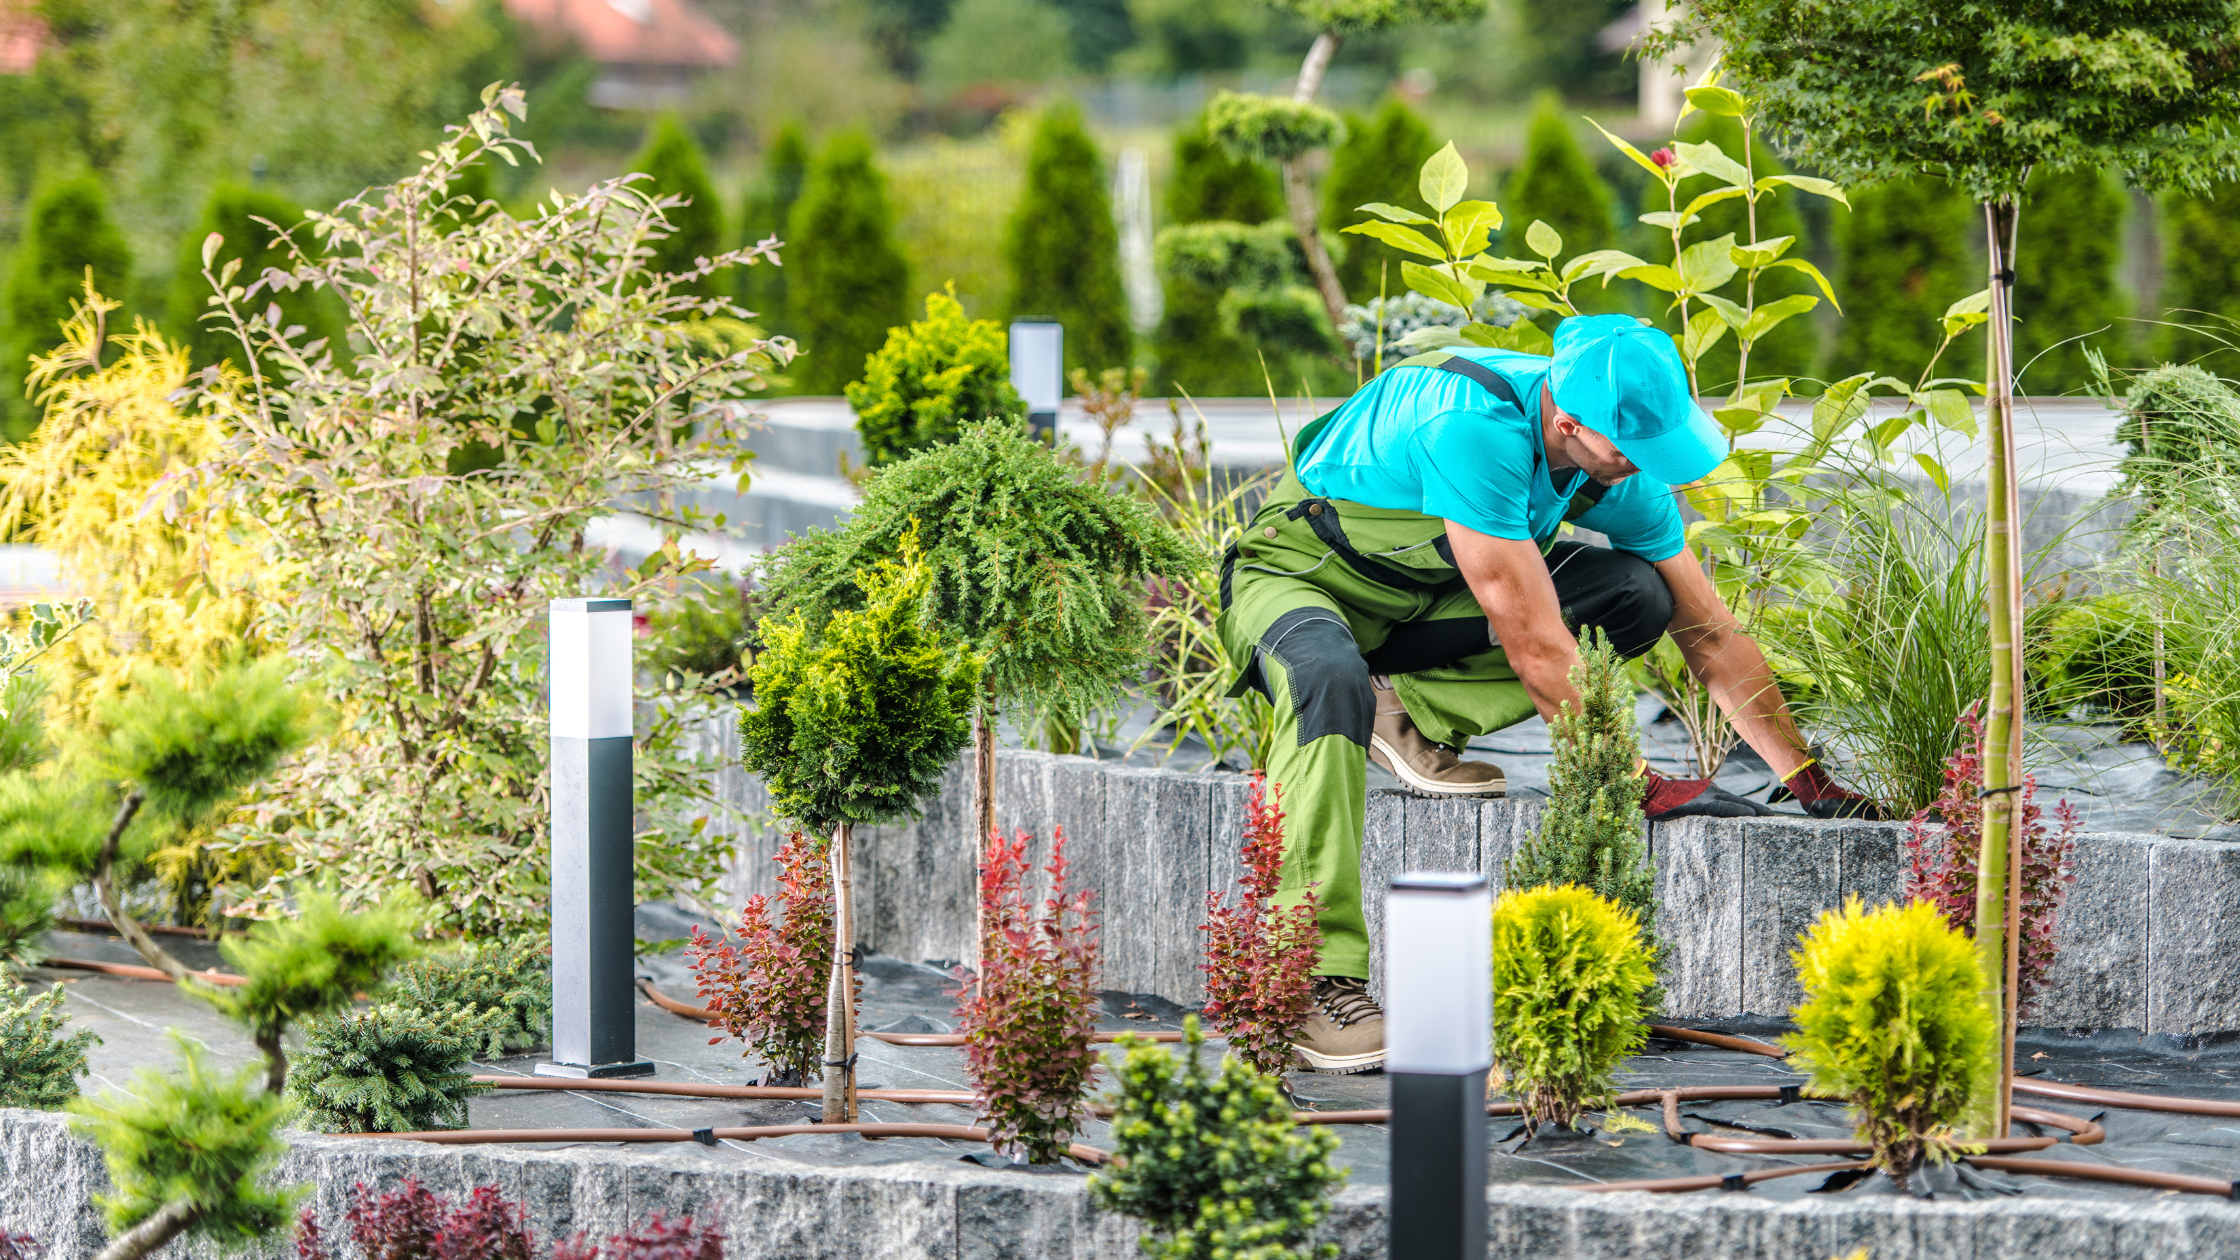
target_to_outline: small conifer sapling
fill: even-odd
[[[746,1043],[750,1054],[767,1064],[764,1086],[802,1086],[814,1074],[827,1023],[823,987],[832,960],[833,924],[832,884],[824,846],[799,830],[790,833],[773,858],[780,867],[778,900],[783,908],[783,920],[772,922],[768,896],[758,893],[746,901],[734,940],[710,938],[696,926],[688,953],[700,996],[713,1016],[708,1025]]]
[[[62,1009],[64,992],[61,984],[52,985],[47,993],[35,995],[0,967],[0,1107],[53,1109],[63,1106],[79,1094],[78,1078],[88,1074],[87,1047],[98,1039],[90,1029],[59,1036],[69,1017]]]
[[[1646,1041],[1647,996],[1655,988],[1655,975],[1632,912],[1580,886],[1567,884],[1504,892],[1493,913],[1493,974],[1494,1048],[1505,1091],[1521,1102],[1527,1126],[1573,1127],[1589,1107],[1614,1108],[1616,1068]]]
[[[520,935],[509,940],[469,941],[453,949],[420,957],[397,968],[382,995],[385,1000],[426,1010],[455,1005],[498,1016],[485,1024],[487,1035],[477,1054],[482,1057],[497,1057],[549,1044],[553,1002],[549,939],[533,935]]]
[[[959,1016],[964,1034],[967,1077],[982,1100],[982,1124],[994,1149],[1033,1164],[1055,1164],[1088,1117],[1083,1095],[1096,1061],[1092,1050],[1100,948],[1088,890],[1068,890],[1063,828],[1054,833],[1049,866],[1050,894],[1037,911],[1030,883],[1029,839],[1023,832],[1009,843],[995,836],[980,875],[981,918],[989,935],[982,943],[983,968],[977,978],[961,969]]]
[[[1206,961],[1200,968],[1207,974],[1206,1019],[1227,1038],[1231,1052],[1280,1082],[1293,1061],[1292,1043],[1311,1011],[1313,974],[1321,941],[1316,893],[1309,887],[1297,905],[1282,909],[1275,905],[1283,861],[1284,843],[1280,788],[1271,789],[1263,772],[1255,772],[1248,790],[1242,859],[1245,868],[1236,905],[1224,905],[1218,891],[1207,892]]]
[[[300,1121],[316,1131],[353,1133],[416,1132],[466,1127],[468,1099],[491,1088],[474,1082],[468,1060],[509,1022],[507,1012],[451,1005],[431,1008],[382,1002],[369,1008],[331,1011],[304,1022],[303,1043],[286,1083],[287,1095],[298,1104]]]

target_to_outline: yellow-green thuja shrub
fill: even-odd
[[[1992,1099],[1999,1056],[1997,1018],[1981,997],[1986,985],[1969,938],[1949,927],[1938,908],[1922,901],[1867,910],[1855,896],[1839,911],[1830,911],[1802,937],[1802,950],[1792,953],[1806,997],[1791,1013],[1800,1031],[1784,1040],[1799,1068],[1811,1076],[1810,1092],[1849,1101],[1874,1164],[1902,1182],[1925,1159],[1932,1163],[1951,1158],[1958,1146],[1954,1131],[1978,1106]]]
[[[1573,1125],[1589,1107],[1614,1107],[1616,1066],[1644,1044],[1655,974],[1634,913],[1578,885],[1566,884],[1504,893],[1493,911],[1493,977],[1494,1051],[1503,1091],[1521,1103],[1528,1125]]]

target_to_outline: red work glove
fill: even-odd
[[[1843,818],[1882,821],[1887,817],[1883,810],[1873,801],[1838,785],[1814,759],[1791,774],[1769,797],[1775,801],[1794,799],[1814,818],[1823,819]]]
[[[1672,779],[1644,767],[1642,773],[1648,787],[1643,800],[1643,813],[1651,821],[1700,816],[1727,818],[1770,815],[1773,811],[1761,804],[1727,792],[1717,787],[1708,779]]]

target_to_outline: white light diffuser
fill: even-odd
[[[1460,1076],[1491,1068],[1490,921],[1491,895],[1484,875],[1458,872],[1419,872],[1394,878],[1387,900],[1384,1003],[1386,1018],[1387,1072]]]
[[[1009,326],[1010,381],[1025,402],[1030,414],[1055,414],[1060,408],[1063,392],[1063,330],[1061,324],[1045,322],[1017,322]]]
[[[555,600],[550,605],[549,673],[551,737],[597,739],[632,736],[633,635],[631,605],[628,599],[584,598]]]

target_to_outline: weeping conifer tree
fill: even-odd
[[[633,186],[649,196],[682,196],[689,203],[666,210],[668,237],[651,243],[650,271],[678,275],[695,269],[697,258],[713,258],[724,249],[725,233],[720,201],[706,172],[705,159],[698,144],[672,114],[663,114],[653,125],[644,147],[632,160],[627,170],[652,177]],[[728,281],[724,277],[712,275],[671,290],[705,297],[717,295]]]
[[[1325,184],[1325,221],[1332,232],[1373,218],[1357,209],[1365,203],[1382,202],[1425,213],[1418,191],[1419,168],[1440,147],[1422,119],[1396,96],[1387,98],[1372,117],[1348,117],[1346,139],[1335,149]],[[1408,291],[1401,278],[1400,263],[1413,257],[1364,236],[1344,236],[1347,251],[1337,270],[1349,298],[1364,305],[1374,300],[1381,286],[1393,297]]]
[[[1021,196],[1009,225],[1005,254],[1012,281],[1007,318],[1058,322],[1064,326],[1063,346],[1066,368],[1095,371],[1131,362],[1134,343],[1118,263],[1118,242],[1103,163],[1075,105],[1061,101],[1045,109],[1034,133]]]
[[[2222,375],[2240,374],[2240,359],[2228,348],[2240,335],[2226,320],[2240,320],[2240,182],[2224,182],[2205,195],[2169,198],[2161,206],[2161,233],[2165,250],[2157,317],[2167,324],[2152,331],[2148,340],[2156,357],[2166,363],[2196,363]]]
[[[2098,169],[2036,175],[2025,188],[2021,226],[2030,247],[2018,255],[2015,289],[2015,359],[2018,391],[2030,395],[2063,395],[2090,385],[2093,377],[2085,359],[2088,346],[2106,356],[2124,341],[2126,308],[2117,288],[2126,200],[2119,186]]]
[[[241,259],[238,281],[246,285],[262,275],[268,267],[292,271],[298,259],[279,233],[284,231],[305,257],[317,258],[322,245],[308,230],[297,230],[304,218],[302,208],[271,191],[227,183],[214,189],[196,226],[182,238],[169,295],[168,322],[174,335],[189,348],[191,363],[197,368],[222,360],[241,370],[242,345],[218,325],[203,321],[213,291],[202,273],[202,249],[209,234],[217,233],[224,239],[210,266],[220,271],[229,260]],[[341,324],[329,301],[308,287],[271,294],[266,300],[278,302],[284,324],[302,325],[316,336],[326,336],[338,356],[348,352],[336,336]]]
[[[1836,288],[1846,304],[1824,376],[1834,379],[1867,368],[1912,381],[1929,361],[1942,337],[1939,318],[1951,303],[1983,288],[1983,276],[1970,242],[1980,235],[1980,214],[1964,195],[1941,180],[1918,176],[1850,190],[1850,208],[1833,210],[1837,247]],[[1972,363],[1984,353],[1982,334],[1972,331],[1953,345],[1942,361],[1950,366]]]
[[[738,245],[751,246],[773,235],[785,240],[792,211],[804,191],[811,158],[799,124],[789,123],[781,127],[765,151],[759,175],[744,201]],[[795,331],[790,306],[790,267],[764,264],[734,269],[738,301],[767,333],[793,335]],[[794,250],[781,250],[781,258],[795,257]]]
[[[60,327],[71,315],[72,299],[82,299],[87,269],[91,268],[95,287],[104,293],[130,292],[133,261],[129,246],[109,215],[105,190],[97,177],[87,174],[57,181],[36,192],[26,216],[21,242],[13,258],[6,303],[6,326],[0,333],[0,437],[18,442],[38,424],[39,412],[23,395],[29,356],[50,350],[61,339]]]
[[[836,395],[862,375],[867,357],[884,344],[890,330],[908,320],[908,266],[894,239],[894,214],[884,175],[876,168],[871,140],[862,131],[850,131],[834,137],[810,168],[808,182],[789,219],[787,267],[790,272],[789,313],[805,353],[796,376],[804,392]]]

